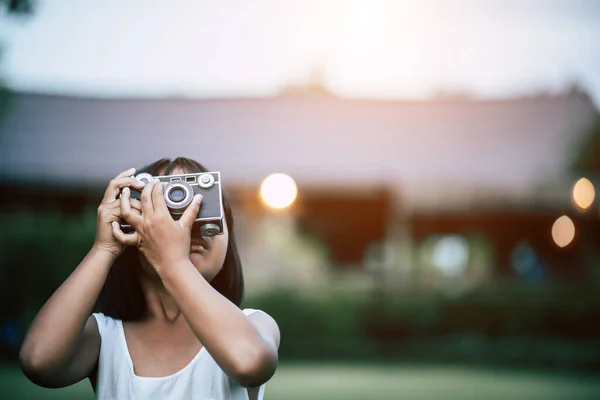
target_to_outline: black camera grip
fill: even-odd
[[[130,198],[137,199],[135,200],[140,200],[141,198],[141,194],[142,192],[135,189],[129,188],[130,190]],[[117,199],[120,199],[122,193],[122,189],[117,196]]]
[[[130,198],[138,200],[142,199],[141,198],[141,194],[142,192],[135,189],[130,188]]]

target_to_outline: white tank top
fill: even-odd
[[[221,369],[203,346],[199,352],[183,369],[171,375],[163,377],[139,377],[135,373],[125,337],[122,321],[106,316],[101,313],[94,313],[101,338],[101,346],[98,364],[98,370],[95,399],[113,399],[176,400],[181,399],[220,400],[249,400],[247,390],[229,378]],[[262,400],[265,392],[265,384],[259,388],[258,400]],[[249,315],[260,310],[250,309],[243,309],[244,314]]]

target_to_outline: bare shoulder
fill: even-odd
[[[247,317],[259,331],[264,338],[271,343],[273,350],[276,354],[280,344],[280,331],[278,325],[273,317],[272,317],[267,313],[261,310],[251,309],[253,310],[246,310]],[[261,387],[256,387],[252,388],[247,388],[249,400],[258,400],[261,389]]]
[[[278,326],[274,318],[267,313],[261,310],[255,310],[253,309],[249,312],[247,317],[261,333],[265,337],[271,339],[277,348],[279,348],[280,340],[280,331]]]
[[[90,368],[94,367],[98,359],[100,351],[101,339],[98,323],[94,316],[89,316],[84,327],[82,338],[79,347],[78,352],[80,356],[78,362],[79,366],[82,366],[86,370],[90,371]]]
[[[88,334],[96,336],[97,336],[99,339],[100,335],[97,319],[92,315],[90,315],[87,319],[84,329],[84,331]]]
[[[82,345],[84,348],[79,349],[86,354],[83,357],[87,358],[86,362],[89,363],[85,369],[87,372],[87,376],[95,391],[96,385],[97,363],[99,357],[101,342],[101,337],[98,322],[93,315],[88,317],[84,328]]]
[[[99,353],[99,349],[101,340],[101,336],[100,327],[98,322],[96,318],[91,314],[88,318],[84,327],[83,334],[88,346],[93,346]]]
[[[82,334],[74,354],[73,358],[65,370],[63,376],[65,384],[71,384],[90,376],[94,377],[95,373],[95,369],[99,356],[101,343],[101,339],[98,325],[95,317],[89,316],[84,327]]]

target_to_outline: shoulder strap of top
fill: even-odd
[[[249,308],[246,308],[242,310],[243,313],[248,316],[257,312],[263,312],[262,310]]]
[[[95,318],[99,332],[100,336],[102,337],[105,329],[106,320],[106,316],[104,314],[100,313],[94,313],[91,315]]]
[[[92,314],[95,318],[98,326],[99,333],[101,337],[106,337],[109,335],[114,334],[117,328],[117,325],[119,321],[107,316],[102,313],[94,313]]]

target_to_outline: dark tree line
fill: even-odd
[[[9,14],[14,14],[18,15],[25,14],[29,14],[33,11],[34,5],[34,0],[0,0],[0,3],[4,4]]]

